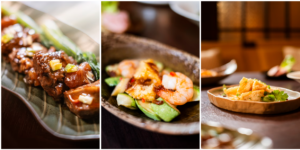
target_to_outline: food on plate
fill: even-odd
[[[201,77],[208,77],[217,76],[217,72],[211,70],[201,69]]]
[[[101,11],[102,25],[102,29],[103,31],[107,31],[115,33],[123,33],[127,31],[129,29],[130,25],[130,21],[129,14],[125,11],[120,11],[118,8],[118,2],[114,1],[102,1],[101,4]]]
[[[232,149],[236,148],[233,146],[234,135],[232,133],[224,131],[224,129],[223,128],[219,128],[217,129],[201,130],[201,148],[206,149]]]
[[[269,75],[267,76],[274,77],[278,77],[284,75],[285,75],[290,72],[292,68],[295,63],[296,62],[294,57],[291,55],[286,55],[285,58],[280,65],[281,66],[275,66],[270,69],[267,74]]]
[[[238,86],[227,88],[225,84],[223,87],[224,96],[227,96],[229,99],[234,100],[256,101],[267,102],[273,102],[284,101],[288,100],[288,94],[275,87],[272,87],[259,80],[255,79],[252,79],[243,77],[240,81]]]
[[[2,55],[5,61],[9,62],[11,65],[13,70],[25,75],[24,80],[25,83],[32,86],[40,86],[56,101],[64,101],[71,111],[79,117],[82,118],[92,118],[99,113],[99,99],[100,85],[99,76],[100,66],[96,59],[95,54],[88,52],[83,52],[68,38],[61,32],[56,24],[52,21],[47,21],[43,24],[42,29],[28,16],[20,12],[13,12],[2,5],[2,15],[1,22],[2,26],[1,37],[2,35],[1,41]]]
[[[90,84],[86,84],[84,85],[64,92],[65,102],[71,111],[81,118],[91,118],[95,117],[99,115],[99,106],[100,82],[99,80],[95,82]]]
[[[116,86],[112,93],[112,96],[117,96],[116,100],[119,106],[123,106],[132,109],[140,109],[145,115],[154,120],[161,120],[169,122],[180,114],[180,111],[175,107],[178,105],[183,105],[188,102],[200,100],[200,92],[199,87],[194,85],[191,79],[179,72],[174,72],[169,69],[164,67],[162,63],[155,61],[151,59],[128,59],[116,64],[108,65],[105,70],[110,77],[105,79],[105,82],[110,86]]]

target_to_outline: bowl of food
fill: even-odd
[[[102,67],[106,69],[102,73],[102,86],[101,103],[104,108],[121,119],[131,124],[144,129],[167,134],[175,134],[186,135],[199,133],[199,102],[200,98],[199,83],[199,58],[176,49],[151,40],[136,37],[128,35],[123,35],[108,33],[102,33]]]
[[[250,129],[244,128],[238,128],[237,130],[233,130],[228,128],[223,127],[222,125],[216,122],[207,122],[201,124],[201,148],[204,149],[267,149],[272,148],[273,143],[271,139],[267,137],[262,137],[255,133]]]
[[[99,53],[99,44],[80,31],[67,25],[44,13],[17,2],[9,2],[2,5],[2,36],[1,47],[2,58],[1,83],[3,88],[18,96],[30,110],[40,124],[48,131],[55,136],[62,138],[74,140],[95,139],[99,139],[99,94],[100,90],[99,71],[100,69],[96,57]],[[30,17],[23,12],[31,12]],[[79,40],[86,40],[84,44]],[[89,49],[85,46],[89,44]],[[21,8],[17,10],[13,8]],[[87,51],[80,51],[84,49]]]
[[[224,65],[223,66],[208,70],[206,69],[201,69],[201,85],[204,85],[215,84],[222,80],[226,78],[235,72],[237,68],[237,64],[235,60],[231,60],[231,61]]]
[[[295,91],[290,90],[285,88],[271,86],[264,83],[256,79],[249,79],[244,77],[240,81],[239,85],[226,86],[214,88],[208,91],[208,96],[211,103],[220,108],[236,112],[258,114],[277,114],[292,111],[300,107],[300,93]]]

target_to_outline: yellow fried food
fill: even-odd
[[[224,90],[223,90],[225,94],[229,97],[232,97],[237,95],[237,91],[239,87],[240,86],[235,86],[237,87],[233,87],[226,89],[225,87]]]
[[[157,67],[151,59],[149,59],[147,60],[141,61],[137,70],[130,82],[130,86],[125,92],[129,94],[131,96],[136,99],[143,99],[146,101],[154,101],[156,96],[155,87],[161,85],[161,80],[159,76],[158,68]]]
[[[155,90],[154,89],[154,84],[149,85],[135,84],[133,86],[126,90],[126,94],[127,93],[131,96],[136,99],[141,99],[139,100],[144,99],[146,101],[151,101],[155,100],[156,94]]]
[[[240,85],[237,92],[239,94],[247,92],[252,91],[253,81],[254,83],[253,79],[248,79],[244,77],[243,77],[240,82]]]
[[[252,91],[261,90],[266,90],[267,89],[267,85],[264,83],[258,80],[254,80],[252,87]]]
[[[239,97],[240,100],[244,100],[257,101],[261,101],[261,97],[265,96],[264,95],[264,90],[258,90],[256,91],[252,91],[244,93],[242,93]]]
[[[148,59],[148,60],[141,61],[137,70],[135,74],[134,73],[134,78],[140,80],[151,80],[152,83],[156,84],[156,86],[160,84],[161,82],[161,78],[160,80],[159,74],[158,67],[157,67],[152,59]]]
[[[240,80],[239,85],[239,86],[228,88],[229,89],[224,88],[223,90],[229,99],[234,100],[244,100],[257,101],[261,101],[261,98],[265,96],[265,92],[270,93],[272,93],[273,90],[279,90],[276,88],[272,88],[264,83],[256,79],[250,79],[244,77]]]

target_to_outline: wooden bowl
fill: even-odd
[[[298,92],[283,88],[279,87],[275,87],[273,88],[278,88],[288,94],[289,96],[288,100],[283,102],[267,102],[247,101],[235,100],[231,100],[227,97],[222,96],[223,92],[222,87],[216,87],[218,88],[209,89],[211,90],[207,91],[208,96],[211,103],[220,108],[236,112],[246,113],[257,114],[278,114],[292,111],[300,107],[300,93]],[[235,85],[233,86],[237,86],[239,85]]]

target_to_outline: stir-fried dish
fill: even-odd
[[[275,87],[272,87],[259,80],[255,79],[250,79],[243,77],[240,81],[238,86],[227,88],[224,84],[223,88],[224,94],[223,96],[227,96],[229,99],[234,100],[239,100],[256,101],[269,102],[280,101],[284,101],[288,100],[288,94]]]
[[[234,137],[232,134],[232,133],[224,131],[223,128],[217,128],[219,129],[201,130],[201,148],[206,149],[234,149],[233,142]]]
[[[104,80],[110,86],[116,86],[111,96],[117,96],[117,103],[130,109],[135,109],[139,108],[146,116],[155,120],[162,120],[168,122],[170,121],[180,114],[180,111],[175,107],[178,105],[183,105],[188,102],[195,101],[199,101],[200,97],[199,87],[194,85],[191,79],[185,75],[179,72],[174,72],[168,68],[164,68],[164,66],[161,62],[154,61],[151,59],[143,60],[139,60],[124,60],[117,64],[113,64],[106,67],[106,72],[110,77]]]
[[[13,12],[2,6],[1,31],[1,46],[3,59],[11,64],[13,70],[25,75],[24,80],[25,83],[31,86],[40,86],[56,101],[64,101],[73,113],[74,113],[81,118],[91,118],[99,114],[99,94],[100,90],[99,75],[98,65],[94,54],[81,52],[77,46],[61,33],[61,32],[53,21],[50,21],[43,25],[43,30],[28,16],[20,12]]]

